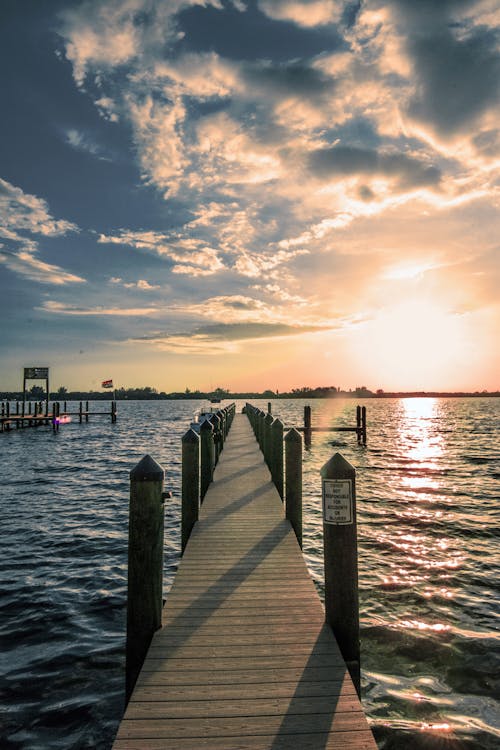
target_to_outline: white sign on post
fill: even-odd
[[[348,525],[353,523],[353,504],[352,479],[323,479],[323,519],[325,523],[337,525]]]

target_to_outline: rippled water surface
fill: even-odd
[[[321,492],[319,469],[337,450],[357,468],[357,482],[363,702],[380,749],[495,750],[500,747],[499,549],[500,399],[395,399],[367,401],[368,447],[358,447],[353,434],[318,432],[304,458],[304,551],[312,576],[322,594]],[[0,637],[2,641],[0,747],[9,750],[109,750],[123,709],[128,493],[128,471],[148,452],[167,470],[166,487],[173,495],[166,508],[165,589],[174,575],[179,553],[180,439],[200,402],[189,401],[119,402],[117,424],[106,418],[64,425],[56,436],[46,427],[0,434],[1,480],[0,487]],[[313,425],[353,425],[356,402],[312,400]],[[288,425],[302,424],[304,401],[273,401],[273,410]]]

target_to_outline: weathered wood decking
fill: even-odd
[[[236,415],[214,476],[164,608],[162,629],[156,632],[112,749],[117,750],[327,750],[375,750],[376,746],[353,685],[329,626],[324,625],[324,611],[289,522],[284,519],[282,505],[245,415]]]

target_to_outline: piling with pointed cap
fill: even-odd
[[[286,517],[290,522],[294,530],[300,547],[302,548],[302,438],[300,433],[294,428],[287,432],[284,440],[285,446],[285,507]]]
[[[360,662],[357,542],[355,469],[337,452],[321,469],[323,505],[324,564],[325,580],[325,620],[331,626],[358,693],[360,695]]]
[[[284,479],[283,472],[284,468],[283,455],[283,444],[284,426],[280,419],[276,418],[271,424],[270,433],[270,467],[272,478],[281,499],[283,500],[284,496]]]
[[[274,419],[272,414],[266,413],[263,422],[264,429],[263,430],[263,452],[265,461],[268,467],[272,466],[271,465],[271,426]]]
[[[151,456],[146,455],[130,473],[129,539],[128,558],[127,636],[126,647],[126,699],[127,703],[131,694],[142,665],[153,634],[161,625],[163,573],[164,503],[163,492],[164,470]]]
[[[264,435],[265,427],[264,423],[265,417],[265,412],[259,410],[257,417],[257,438],[259,446],[262,452],[264,452]]]
[[[182,438],[182,503],[181,526],[181,554],[183,554],[193,527],[198,520],[200,496],[200,440],[198,435],[193,429],[189,429]]]
[[[212,423],[207,418],[201,422],[200,431],[200,500],[202,501],[212,480],[214,465],[214,439]]]

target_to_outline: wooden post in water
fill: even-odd
[[[126,643],[126,702],[128,702],[154,632],[161,627],[161,617],[163,601],[162,591],[164,520],[164,509],[163,488],[164,472],[161,466],[147,454],[130,473],[129,539],[128,556],[127,638]]]
[[[193,429],[189,429],[182,438],[182,505],[181,528],[181,554],[183,554],[191,533],[192,528],[198,519],[200,499],[200,439],[197,433]]]
[[[356,429],[357,439],[358,445],[361,444],[361,406],[357,404],[356,411]]]
[[[212,480],[214,466],[213,463],[214,448],[213,435],[213,427],[211,423],[208,419],[204,419],[200,427],[200,501],[203,502],[204,497],[209,486]]]
[[[295,532],[300,547],[302,550],[302,438],[299,432],[294,428],[287,432],[284,440],[285,448],[285,507],[286,517],[290,522]]]
[[[307,405],[304,408],[304,440],[306,448],[310,448],[312,441],[312,431],[311,427],[312,423],[311,416],[311,406]]]
[[[367,436],[366,413],[366,406],[363,406],[361,412],[361,435],[362,443],[365,447],[366,446],[367,440]]]
[[[267,412],[268,414],[272,414],[272,406],[271,402],[268,402],[267,408]]]
[[[357,544],[355,469],[337,452],[321,469],[323,509],[324,561],[325,583],[325,620],[331,626],[357,691],[360,696],[360,655]]]
[[[88,422],[89,420],[89,403],[90,402],[86,401],[86,409],[85,418],[85,422]]]
[[[83,413],[83,404],[81,400],[79,403],[79,421],[80,425],[82,423]]]
[[[284,467],[283,460],[283,444],[284,426],[280,419],[276,418],[272,423],[270,430],[271,434],[270,445],[270,466],[272,478],[282,501],[284,497],[284,482],[283,471]]]

